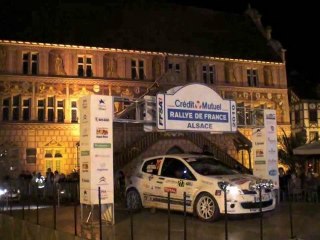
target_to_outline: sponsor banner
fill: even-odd
[[[80,98],[80,131],[80,188],[80,202],[84,204],[98,204],[98,189],[100,186],[101,192],[101,204],[114,203],[113,188],[114,184],[113,173],[113,112],[114,107],[113,102],[113,98],[110,96],[91,95]]]
[[[275,110],[265,109],[264,112],[264,128],[259,128],[253,129],[253,134],[252,136],[254,164],[253,171],[254,175],[266,179],[270,179],[274,181],[275,188],[279,188],[278,165],[277,135],[276,113]]]
[[[94,148],[111,148],[111,143],[95,143],[93,144]]]
[[[180,88],[176,91],[172,90],[170,94],[157,94],[157,127],[161,130],[175,130],[194,131],[217,132],[234,132],[237,130],[236,105],[234,101],[224,100],[212,89],[202,84],[191,84]]]

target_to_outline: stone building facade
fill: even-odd
[[[237,102],[239,131],[250,140],[252,132],[250,126],[260,119],[252,119],[260,109],[269,108],[276,109],[278,126],[290,132],[289,111],[284,51],[277,41],[272,39],[270,28],[264,29],[256,12],[249,8],[246,16],[228,15],[192,8],[182,7],[178,8],[161,8],[167,18],[153,18],[146,24],[143,36],[130,31],[141,31],[129,25],[110,29],[104,33],[109,34],[104,48],[89,41],[86,47],[75,43],[71,40],[66,44],[41,42],[41,37],[33,42],[6,40],[0,40],[0,164],[2,168],[16,172],[26,170],[44,173],[48,167],[68,174],[77,167],[78,161],[79,138],[78,99],[86,94],[101,94],[133,99],[177,86],[195,82],[206,84],[226,99],[232,99]],[[114,146],[115,152],[123,151],[144,136],[142,126],[115,124],[115,139]],[[238,148],[234,144],[233,138],[226,135],[209,135],[204,136],[221,149],[248,167],[249,152]],[[172,35],[172,32],[180,31],[182,21],[176,21],[178,14],[197,20],[190,22],[185,36],[180,38],[178,34]],[[205,37],[197,42],[192,31],[199,32],[200,26],[206,27],[207,22],[211,24],[213,31],[204,30]],[[152,22],[156,25],[158,20],[171,22],[164,30],[170,30],[170,34],[157,32]],[[150,9],[143,11],[130,7],[125,14],[109,16],[125,16],[137,11],[139,16],[149,11],[161,15],[161,10]],[[126,107],[126,103],[116,102],[114,108],[116,114]],[[194,151],[202,147],[183,143],[187,151]],[[156,148],[160,154],[159,147],[164,146],[162,153],[168,150],[170,144],[158,144]],[[126,29],[125,36],[120,28]],[[219,34],[210,36],[217,30]],[[149,154],[154,151],[149,147]],[[149,155],[145,152],[143,156]]]
[[[236,100],[239,107],[238,111],[243,111],[244,119],[250,124],[249,113],[255,109],[266,108],[272,108],[277,110],[278,124],[285,127],[289,124],[289,111],[287,97],[285,64],[280,62],[251,61],[247,60],[170,54],[158,52],[129,51],[125,50],[37,43],[10,41],[1,40],[0,45],[1,52],[0,99],[0,117],[1,121],[0,138],[0,145],[3,152],[9,149],[5,156],[10,162],[19,161],[20,168],[43,172],[49,167],[68,173],[76,167],[79,136],[78,107],[77,100],[82,96],[89,94],[100,94],[124,97],[130,99],[138,98],[146,92],[156,79],[161,78],[160,85],[167,88],[192,82],[201,82],[215,89],[223,98]],[[250,140],[251,130],[243,127],[241,130]],[[118,102],[115,106],[115,112],[119,112],[124,107]],[[115,146],[115,151],[120,148],[121,143],[125,137],[123,136]],[[121,127],[117,127],[119,132],[123,131]],[[221,147],[227,150],[228,146]]]
[[[292,133],[294,134],[301,133],[302,131],[306,134],[307,142],[319,141],[320,121],[320,101],[316,99],[300,99],[292,90],[290,93],[290,111],[291,119]]]

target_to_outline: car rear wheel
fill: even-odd
[[[213,196],[208,193],[201,193],[197,198],[194,209],[195,213],[201,220],[210,222],[215,220],[219,217],[220,213],[219,208],[216,201]]]
[[[129,189],[126,195],[126,202],[127,208],[134,210],[137,210],[142,208],[142,204],[140,196],[137,190],[133,189]]]

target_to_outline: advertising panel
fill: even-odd
[[[114,186],[113,181],[113,98],[109,96],[91,95],[79,98],[80,114],[80,202],[84,204],[98,204],[98,187],[100,187],[101,193],[101,204],[114,203],[113,186]]]
[[[219,132],[234,132],[237,130],[236,107],[236,102],[229,100],[223,100],[213,89],[201,84],[190,84],[183,87],[179,88],[171,94],[157,94],[157,126],[159,130],[177,130],[190,131]]]
[[[275,110],[265,109],[264,112],[264,128],[257,128],[253,129],[252,141],[253,145],[253,159],[254,163],[253,172],[255,176],[260,177],[265,179],[269,179],[273,180],[276,189],[280,188],[279,187],[278,164],[277,136],[276,114]]]

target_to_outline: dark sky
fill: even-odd
[[[262,16],[262,22],[264,26],[270,25],[272,28],[272,35],[274,39],[279,40],[287,51],[287,71],[290,84],[296,86],[297,92],[304,97],[315,97],[315,86],[320,83],[320,74],[317,57],[320,53],[320,38],[316,32],[318,28],[318,22],[317,17],[320,13],[317,7],[312,3],[297,1],[261,0],[249,0],[245,1],[241,0],[206,0],[169,0],[169,2],[195,6],[217,10],[230,12],[241,13],[246,10],[249,2],[252,7],[257,9]]]
[[[320,51],[320,38],[316,32],[318,28],[318,24],[316,18],[319,14],[318,9],[315,4],[298,1],[260,0],[168,0],[157,0],[159,1],[193,6],[207,8],[218,11],[232,12],[241,14],[246,10],[249,2],[253,8],[256,8],[262,16],[262,22],[265,26],[270,25],[273,29],[272,34],[273,38],[280,41],[285,49],[287,49],[287,66],[288,78],[291,85],[295,85],[305,97],[313,92],[309,90],[317,89],[315,87],[320,81],[320,71],[317,71],[318,67],[318,62],[317,57]],[[0,20],[1,24],[10,25],[10,21],[4,17],[5,15],[14,18],[19,18],[19,15],[23,15],[25,11],[30,11],[30,8],[36,7],[45,1],[39,0],[35,0],[25,1],[20,4],[17,0],[2,0],[2,11],[9,11],[13,13],[12,15],[8,14],[1,14],[0,8]],[[125,2],[131,2],[133,1],[144,2],[157,1],[155,0],[100,0],[100,2],[120,1]],[[60,0],[74,3],[82,1],[80,0]],[[45,0],[55,5],[59,0]],[[92,4],[97,1],[91,0]],[[1,34],[1,25],[0,27],[0,36]],[[81,2],[88,2],[88,0],[84,1]]]

